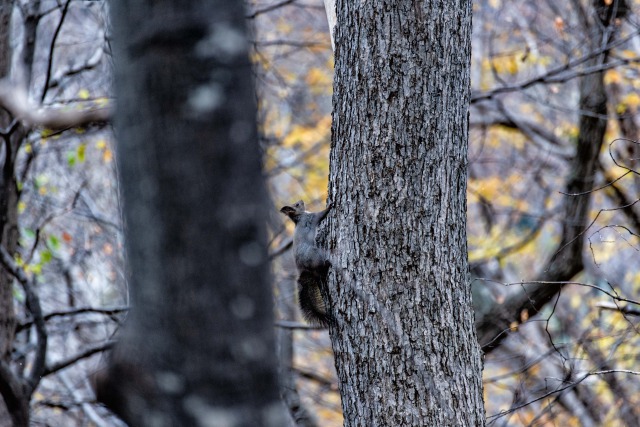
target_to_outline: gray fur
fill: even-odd
[[[318,226],[327,215],[332,207],[331,203],[324,211],[314,213],[306,211],[304,202],[300,200],[291,206],[284,206],[280,211],[289,217],[295,224],[293,244],[294,256],[299,275],[298,281],[299,293],[299,304],[306,319],[311,323],[327,327],[330,319],[324,302],[321,297],[320,288],[326,284],[326,275],[331,264],[326,250],[318,246],[316,242],[316,235]]]

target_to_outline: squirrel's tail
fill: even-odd
[[[308,271],[301,271],[298,280],[298,292],[299,304],[303,315],[308,322],[317,326],[328,327],[330,323],[331,318],[322,295],[320,287],[323,285],[323,278],[318,275]]]

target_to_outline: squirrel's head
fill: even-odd
[[[298,217],[301,214],[305,212],[305,203],[301,200],[290,206],[285,206],[280,209],[280,211],[289,217],[295,223],[297,223]]]

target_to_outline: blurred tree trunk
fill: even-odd
[[[11,355],[15,338],[16,318],[14,307],[13,276],[7,268],[0,268],[0,392],[3,401],[0,405],[0,424],[5,425],[11,420],[13,426],[29,426],[29,404],[31,395],[38,383],[28,382],[11,368]],[[18,204],[20,193],[16,179],[16,162],[18,151],[26,134],[24,126],[4,109],[0,109],[0,134],[2,138],[2,172],[0,176],[0,245],[11,257],[17,252],[19,235],[18,220]],[[14,0],[0,0],[0,80],[10,80],[15,41],[12,36],[12,15],[14,11]],[[21,60],[21,69],[26,74],[17,78],[29,81],[33,59],[33,52],[25,48]],[[31,36],[31,42],[35,43],[35,25],[31,28],[25,28],[23,32],[24,40]],[[37,9],[39,3],[31,7]]]
[[[295,352],[294,339],[294,331],[292,328],[280,327],[276,329],[276,338],[280,371],[281,393],[284,402],[288,409],[292,422],[296,427],[317,427],[317,423],[312,413],[306,408],[301,399],[296,382],[297,376],[293,369]],[[296,282],[291,276],[278,281],[277,286],[276,311],[285,319],[294,319],[296,314],[296,309],[293,302],[295,299],[283,297],[288,296],[295,295],[296,291]]]
[[[336,57],[330,183],[330,200],[336,205],[329,219],[329,244],[333,266],[329,286],[329,300],[335,323],[330,329],[340,385],[345,426],[367,425],[404,426],[482,426],[485,422],[482,393],[481,356],[474,329],[468,273],[466,234],[466,190],[471,22],[471,1],[464,0],[418,3],[407,1],[356,2],[337,0]]]
[[[231,0],[138,2],[112,1],[116,65],[115,90],[117,102],[116,131],[125,221],[132,310],[105,377],[98,384],[99,398],[132,426],[201,426],[210,425],[282,427],[287,415],[279,397],[273,326],[273,307],[266,247],[266,221],[267,200],[256,133],[254,95],[242,3]]]
[[[0,390],[3,400],[0,404],[0,423],[7,423],[10,418],[19,426],[21,421],[26,424],[28,417],[28,408],[17,395],[19,391],[19,387],[12,386],[12,376],[10,370],[11,355],[16,323],[12,288],[13,278],[6,269],[0,267]],[[12,164],[15,155],[11,155],[16,147],[16,141],[11,132],[12,117],[3,110],[0,114],[0,127],[2,131],[2,173],[0,177],[0,245],[4,246],[9,253],[13,254],[15,250],[17,223],[17,203],[14,196],[16,192]],[[13,0],[0,0],[0,79],[5,79],[9,77],[11,69],[12,48],[11,43],[11,20],[13,9]]]

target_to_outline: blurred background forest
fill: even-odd
[[[640,264],[640,147],[637,143],[640,123],[640,0],[538,0],[479,0],[474,2],[471,120],[469,156],[468,223],[469,257],[479,339],[485,351],[485,404],[489,425],[640,426],[639,314]],[[20,255],[2,263],[14,283],[12,299],[18,321],[10,359],[20,375],[30,376],[36,370],[42,378],[31,396],[32,424],[49,426],[122,425],[94,399],[87,376],[95,372],[128,308],[122,249],[122,222],[119,214],[113,137],[108,120],[87,119],[72,127],[35,119],[22,123],[3,113],[0,131],[3,141],[2,215],[15,216],[17,238],[2,237],[3,251]],[[290,252],[292,227],[278,211],[280,207],[303,198],[312,211],[324,208],[329,163],[333,58],[324,5],[320,0],[250,0],[246,17],[251,30],[265,171],[274,205],[267,217],[270,224],[278,337],[285,399],[301,425],[338,426],[343,423],[328,333],[304,325],[298,312],[295,293],[296,272]],[[30,105],[52,113],[75,113],[114,105],[110,93],[112,66],[108,4],[103,1],[17,1],[11,6],[12,26],[0,30],[0,47],[9,60],[13,87],[0,89],[0,98],[28,93]],[[46,322],[47,345],[43,350],[38,319]],[[34,313],[33,292],[43,314]],[[536,310],[526,309],[524,302],[535,301]],[[39,357],[46,349],[46,363],[39,367]],[[574,224],[588,225],[576,233]]]

